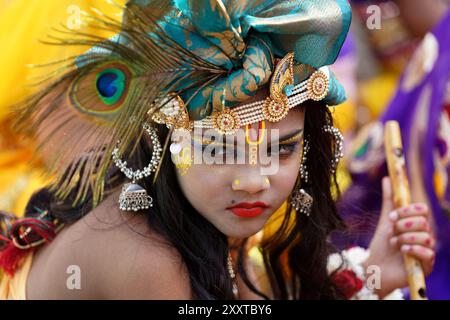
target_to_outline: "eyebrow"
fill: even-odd
[[[303,129],[299,129],[299,130],[294,131],[283,136],[279,138],[280,143],[282,143],[291,142],[299,139],[303,134]]]

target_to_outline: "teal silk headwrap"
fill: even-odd
[[[222,108],[235,106],[251,97],[269,82],[275,67],[277,57],[281,58],[290,52],[294,52],[295,65],[294,70],[295,85],[307,78],[318,68],[332,64],[337,58],[350,26],[352,14],[348,0],[172,0],[171,10],[158,23],[170,38],[185,49],[214,65],[228,72],[214,82],[200,88],[191,88],[182,93],[181,97],[186,102],[191,120],[199,120]],[[337,105],[346,100],[344,89],[330,72],[329,91],[324,101],[329,105]],[[130,0],[127,5],[138,5],[144,10],[151,12],[158,9],[154,0]],[[174,91],[188,88],[191,82],[187,77]]]

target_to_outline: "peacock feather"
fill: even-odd
[[[142,7],[131,1],[123,9],[123,22],[99,13],[86,15],[91,25],[100,30],[106,30],[118,35],[109,39],[63,28],[58,31],[65,37],[51,36],[53,45],[87,46],[96,50],[89,50],[86,54],[56,63],[57,69],[39,84],[43,88],[17,106],[16,129],[33,137],[37,145],[37,151],[44,161],[50,175],[55,178],[52,188],[60,198],[64,199],[77,188],[74,205],[84,201],[89,191],[93,193],[94,207],[103,197],[106,172],[111,164],[111,152],[120,139],[119,153],[123,154],[135,148],[142,133],[142,123],[161,107],[158,101],[171,101],[161,98],[173,93],[179,94],[192,88],[200,88],[225,74],[226,70],[211,63],[183,48],[166,35],[159,22],[165,20],[165,16],[171,9],[172,1],[156,0],[149,6]],[[189,79],[189,86],[180,86],[184,79]],[[172,89],[184,88],[176,92]]]

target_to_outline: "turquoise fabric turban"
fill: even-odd
[[[189,101],[187,106],[191,120],[200,120],[225,106],[233,107],[255,95],[258,90],[268,84],[274,71],[277,58],[281,58],[290,52],[294,52],[295,65],[294,70],[295,84],[306,79],[318,68],[332,64],[336,60],[348,32],[352,15],[351,9],[347,0],[167,0],[172,2],[171,10],[158,23],[172,40],[187,50],[216,66],[228,71],[221,77],[200,90],[191,87],[180,96],[185,102]],[[329,105],[338,105],[347,99],[343,88],[330,71],[329,91],[324,101]],[[136,5],[147,11],[157,10],[155,0],[130,0],[127,5]],[[190,82],[187,78],[177,89],[189,88]]]

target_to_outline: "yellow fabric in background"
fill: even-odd
[[[51,46],[40,43],[39,40],[49,40],[48,35],[68,36],[53,32],[52,28],[62,29],[61,24],[76,31],[92,33],[102,36],[113,36],[85,26],[78,29],[78,21],[82,18],[80,11],[88,11],[92,7],[97,8],[108,15],[120,18],[121,10],[103,0],[2,0],[0,10],[0,70],[1,74],[0,81],[0,120],[8,110],[5,106],[9,105],[31,92],[31,88],[26,88],[25,85],[30,84],[31,77],[49,72],[45,69],[34,69],[27,67],[27,64],[41,64],[51,62],[84,52],[89,48],[83,47]],[[125,0],[115,0],[119,3],[124,4]]]
[[[39,168],[34,168],[30,167],[29,162],[31,155],[31,150],[19,149],[16,151],[12,151],[0,152],[0,210],[16,214],[17,215],[22,215],[30,196],[38,189],[43,187],[46,182]]]
[[[389,72],[384,72],[378,76],[362,82],[359,88],[359,93],[362,104],[370,111],[371,119],[376,120],[384,111],[395,93],[397,86],[399,75],[395,73]]]
[[[36,77],[48,74],[52,69],[47,67],[43,68],[29,68],[30,64],[43,64],[56,61],[83,53],[90,48],[84,47],[52,46],[41,43],[42,40],[53,41],[47,36],[71,37],[54,31],[51,28],[63,29],[64,26],[73,30],[108,37],[113,35],[86,26],[79,23],[82,18],[81,11],[91,12],[90,7],[97,8],[109,16],[121,19],[122,10],[108,3],[104,0],[0,0],[0,171],[0,209],[22,216],[26,204],[31,194],[38,189],[43,187],[46,183],[41,174],[41,170],[30,165],[32,155],[32,145],[12,135],[10,128],[11,105],[20,101],[36,89],[30,85],[36,82]],[[117,4],[124,5],[125,0],[114,0]]]

